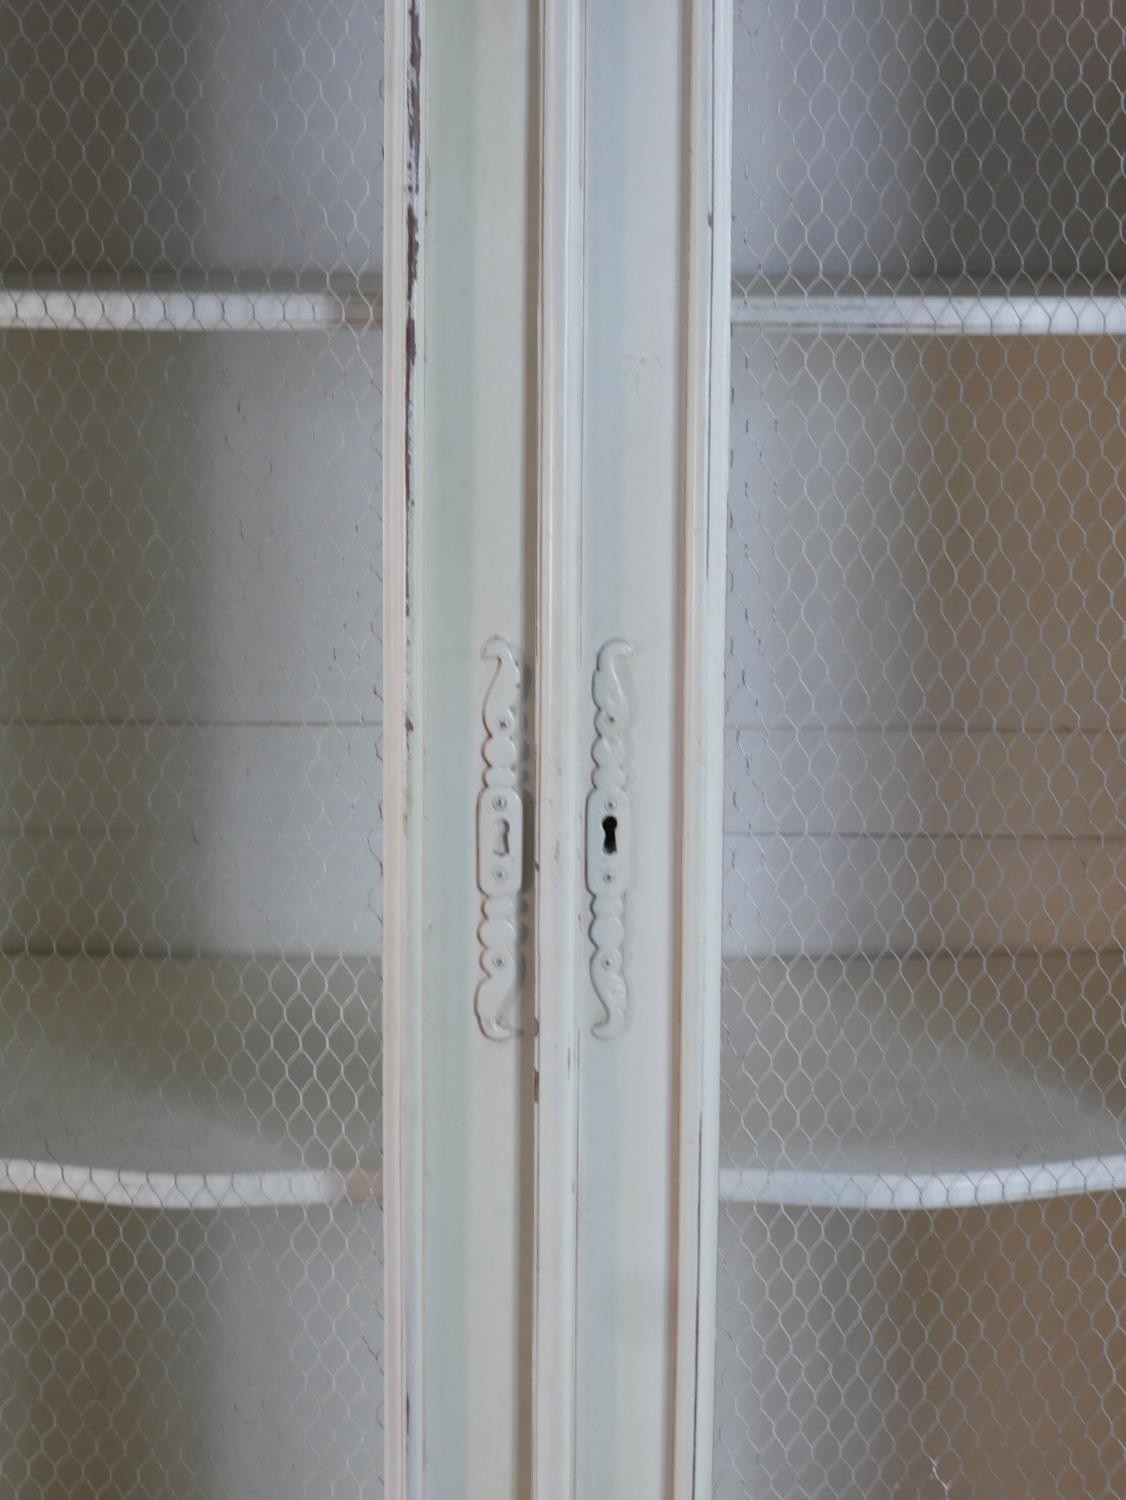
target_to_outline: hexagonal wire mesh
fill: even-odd
[[[1126,272],[1126,16],[1110,1],[736,0],[733,386],[716,1494],[726,1500],[992,1500],[999,1495],[1104,1500],[1126,1494],[1126,961],[1126,564],[1126,365],[1119,280]]]
[[[382,7],[378,0],[5,0],[0,5],[0,666],[4,914],[0,982],[0,1490],[67,1500],[365,1497],[381,1492],[380,935],[380,340],[377,299],[382,227]]]

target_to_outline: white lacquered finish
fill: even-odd
[[[342,327],[361,329],[378,328],[382,319],[382,293],[377,287],[360,293],[355,288],[335,290],[323,284],[319,288],[255,289],[215,286],[162,285],[146,281],[137,283],[87,284],[80,287],[50,286],[0,287],[0,330],[87,332],[295,332]]]
[[[755,280],[734,286],[731,317],[735,327],[774,332],[846,333],[960,337],[1048,337],[1126,335],[1126,295],[1117,290],[1051,288],[1026,290],[958,283],[903,289],[887,284],[846,283],[837,288],[804,289],[792,282],[767,283]]]

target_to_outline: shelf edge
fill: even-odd
[[[959,337],[1049,337],[1126,335],[1126,295],[1106,294],[951,292],[819,295],[747,293],[735,286],[732,297],[732,325],[762,332],[800,331]]]
[[[722,1168],[720,1172],[720,1199],[725,1203],[902,1212],[986,1206],[1126,1190],[1126,1154],[1036,1164],[923,1174],[775,1169]]]
[[[174,1173],[100,1168],[16,1158],[0,1158],[0,1194],[121,1208],[192,1212],[271,1207],[382,1203],[382,1173],[359,1170],[343,1173],[330,1169],[300,1169],[247,1172]]]
[[[382,323],[382,297],[355,292],[309,291],[242,291],[211,289],[166,289],[124,286],[104,289],[0,288],[0,330],[110,332],[297,332],[337,328],[378,329]]]

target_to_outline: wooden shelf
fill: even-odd
[[[371,962],[21,958],[0,958],[0,1191],[124,1207],[193,1210],[375,1200],[380,1196],[380,1115],[379,970]]]
[[[1064,286],[1012,288],[999,285],[958,283],[901,287],[888,283],[842,283],[839,287],[756,280],[733,287],[732,316],[734,327],[759,330],[953,337],[1045,337],[1126,335],[1126,291],[1118,287],[1078,289]]]
[[[1120,953],[1017,957],[850,960],[735,960],[725,965],[721,1198],[731,1202],[870,1209],[937,1209],[1126,1189],[1126,963]]]
[[[60,285],[56,282],[0,286],[0,329],[37,331],[134,332],[300,332],[332,328],[375,329],[381,325],[382,303],[380,290],[334,289],[329,283],[285,289],[214,284],[207,282],[162,285],[155,282],[129,280],[103,284]]]

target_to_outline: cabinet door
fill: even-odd
[[[383,8],[373,0],[131,0],[130,4],[8,0],[0,6],[0,569],[0,758],[3,764],[3,934],[0,981],[1,1490],[30,1497],[370,1497],[382,1491],[383,1328],[381,1166],[381,324]]]
[[[1123,890],[1123,429],[1122,18],[1104,5],[884,6],[736,0],[734,37],[732,385],[727,678],[715,1495],[725,1497],[1106,1496],[1124,1487],[1124,1301]]]

